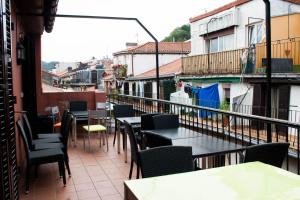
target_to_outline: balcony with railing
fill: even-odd
[[[230,74],[240,74],[241,72],[242,67],[241,56],[243,53],[244,49],[238,49],[236,50],[226,51],[207,54],[192,56],[186,57],[182,59],[182,71],[184,75],[207,75]]]
[[[190,56],[186,57],[182,59],[182,71],[184,75],[213,75],[236,74],[246,73],[247,74],[264,74],[266,71],[265,63],[266,57],[266,43],[260,43],[255,45],[248,48],[206,54]],[[274,41],[272,43],[272,73],[300,73],[300,38],[292,38],[290,39]]]
[[[271,45],[272,59],[272,73],[300,73],[300,38],[292,38],[290,39],[274,41],[273,41]],[[266,57],[266,44],[264,43],[260,43],[255,46],[255,60],[256,68],[255,72],[258,73],[265,73],[265,63],[264,61]]]

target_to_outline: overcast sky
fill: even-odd
[[[60,18],[56,17],[53,31],[49,34],[45,32],[42,38],[42,59],[45,61],[84,61],[89,59],[93,56],[100,59],[104,56],[112,57],[112,53],[124,49],[126,42],[136,42],[141,43],[153,41],[139,26],[136,22],[87,19],[80,19]],[[189,23],[189,18],[204,13],[234,0],[151,0],[153,1],[145,0],[60,0],[58,6],[58,14],[92,15],[105,16],[132,17],[138,18],[159,41],[168,35],[176,27]]]

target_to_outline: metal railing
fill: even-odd
[[[107,100],[112,103],[121,104],[131,104],[133,105],[137,115],[145,113],[152,113],[156,112],[161,113],[171,113],[178,114],[182,126],[201,132],[201,133],[210,135],[244,145],[258,144],[267,142],[267,125],[271,125],[272,133],[271,142],[289,142],[290,146],[289,153],[283,167],[288,170],[300,174],[300,157],[299,146],[300,124],[283,120],[233,112],[210,108],[192,105],[188,105],[150,98],[116,94],[109,94]],[[293,132],[292,138],[289,132]]]
[[[227,51],[212,53],[209,54],[209,58],[208,58],[208,54],[199,55],[184,57],[182,60],[182,73],[185,75],[203,75],[226,74],[240,74],[241,72],[242,66],[241,57],[245,49],[237,49],[235,50]],[[208,60],[209,59],[210,63],[208,66]]]
[[[273,41],[271,45],[272,53],[272,58],[287,58],[292,59],[292,72],[296,73],[300,73],[300,38],[290,38],[292,39],[287,39],[283,40]],[[262,68],[263,66],[262,60],[267,57],[266,56],[266,43],[259,43],[261,44],[256,44],[255,48],[255,52],[256,68]],[[284,65],[283,68],[285,67]]]

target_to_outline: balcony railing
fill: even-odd
[[[289,156],[287,158],[283,167],[290,171],[300,174],[300,147],[299,143],[300,125],[299,123],[289,122],[284,120],[269,118],[258,116],[226,111],[205,107],[175,103],[170,101],[126,95],[117,95],[109,95],[109,102],[120,104],[132,104],[137,114],[157,112],[162,113],[174,113],[179,115],[181,126],[199,131],[199,132],[245,145],[264,143],[267,141],[267,133],[266,128],[269,124],[271,127],[271,142],[290,142]]]
[[[287,66],[281,66],[282,72],[286,72],[287,70],[293,73],[300,73],[300,38],[293,38],[291,39],[273,41],[271,45],[272,54],[272,58],[290,59],[292,60],[292,64],[291,69],[287,69],[286,70]],[[266,43],[261,43],[256,45],[255,50],[256,70],[256,72],[265,72],[263,63],[263,59],[266,58]]]
[[[182,65],[182,71],[184,75],[203,75],[226,74],[240,74],[241,72],[242,65],[241,61],[241,57],[245,49],[238,49],[236,50],[226,51],[214,53],[192,56],[191,56],[183,58]],[[210,60],[210,62],[208,65],[208,60]]]

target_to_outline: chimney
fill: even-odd
[[[127,42],[126,44],[126,48],[127,48],[135,47],[139,44],[131,42]]]

